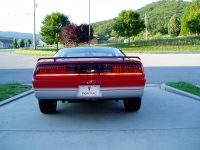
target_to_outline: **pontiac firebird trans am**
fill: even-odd
[[[144,69],[139,57],[133,56],[127,56],[121,51],[117,48],[109,47],[74,47],[72,48],[64,48],[58,51],[53,57],[39,58],[34,71],[32,79],[33,86],[35,95],[38,100],[39,104],[40,111],[43,113],[52,113],[56,112],[57,105],[57,101],[80,102],[96,101],[113,100],[123,100],[125,110],[130,111],[139,111],[141,104],[141,99],[143,95],[145,83],[146,81],[145,76]]]

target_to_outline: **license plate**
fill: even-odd
[[[97,97],[101,96],[100,89],[100,85],[79,85],[79,89],[78,96],[85,97]]]

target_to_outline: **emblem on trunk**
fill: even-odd
[[[87,67],[86,66],[86,71],[90,73],[95,71],[94,70],[91,66]]]
[[[88,90],[90,91],[91,87],[92,86],[88,86]]]

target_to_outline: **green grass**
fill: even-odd
[[[50,49],[47,50],[45,49],[41,50],[17,50],[12,53],[15,54],[19,54],[26,55],[41,56],[53,56],[56,52],[58,50],[54,49],[48,50]]]
[[[184,82],[167,82],[166,85],[170,86],[177,89],[190,93],[197,96],[200,96],[200,88],[192,84],[191,84]]]
[[[120,43],[122,44],[113,44],[103,45],[106,46],[117,47],[123,51],[124,52],[129,52],[140,53],[144,53],[161,52],[200,52],[200,50],[199,45],[187,45],[171,46],[135,46],[132,44],[131,43],[128,47],[128,44]]]
[[[141,47],[127,48],[125,48],[121,49],[125,52],[138,52],[142,53],[146,52],[144,53],[160,52],[200,52],[199,46],[193,45],[194,46],[189,46],[189,45],[187,46],[145,46]]]
[[[117,47],[122,50],[122,51],[126,53],[126,52],[139,53],[148,53],[171,52],[200,52],[200,50],[199,45],[194,45],[170,46],[135,46],[132,44],[128,45],[127,43],[122,43],[118,44],[114,44],[98,45],[101,46],[106,46]],[[12,53],[17,54],[27,55],[44,56],[53,56],[56,52],[58,50],[54,49],[39,49],[35,50],[16,50]]]
[[[24,85],[17,83],[11,83],[9,84],[0,84],[0,101],[1,101],[16,95],[29,90],[33,87],[29,85]]]

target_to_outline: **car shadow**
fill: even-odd
[[[69,114],[77,114],[82,115],[99,114],[99,112],[105,112],[110,114],[111,113],[122,113],[126,112],[124,108],[123,101],[121,100],[117,102],[114,100],[108,100],[110,101],[98,102],[86,102],[70,103],[66,102],[63,104],[62,102],[58,102],[58,106],[57,113],[55,114],[59,114],[59,115],[63,113]]]

